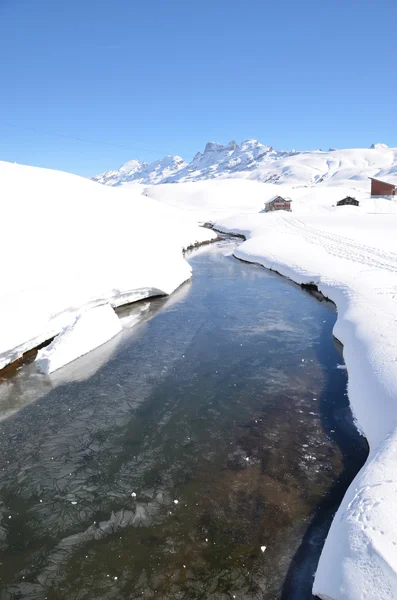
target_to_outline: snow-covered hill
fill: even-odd
[[[280,185],[285,184],[295,187],[305,186],[312,187],[320,184],[360,186],[367,185],[369,176],[384,177],[397,174],[397,148],[389,148],[383,144],[376,144],[369,148],[364,148],[321,151],[278,151],[251,138],[239,145],[234,141],[224,145],[214,142],[208,142],[203,153],[198,152],[190,163],[186,163],[180,156],[168,156],[149,164],[133,160],[126,163],[118,170],[110,171],[92,178],[107,185],[128,187],[137,183],[148,185],[171,183],[192,182],[217,178],[241,178]]]
[[[182,255],[182,248],[217,236],[209,230],[201,228],[178,210],[136,193],[102,186],[84,178],[61,172],[0,162],[0,197],[2,216],[0,227],[0,251],[2,258],[2,284],[0,294],[0,369],[20,357],[23,353],[49,339],[73,323],[81,313],[96,306],[108,303],[113,307],[160,293],[169,294],[191,276],[191,268]]]

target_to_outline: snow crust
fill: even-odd
[[[371,213],[368,209],[373,201],[364,199],[362,207],[339,207],[315,214],[304,212],[240,215],[216,221],[216,229],[242,234],[248,239],[236,249],[235,256],[246,261],[258,263],[300,283],[316,284],[321,292],[336,303],[339,312],[334,334],[344,345],[344,355],[349,375],[348,394],[357,425],[369,442],[370,452],[367,462],[350,486],[334,519],[321,556],[312,592],[325,600],[384,600],[397,598],[397,312],[397,262],[396,243],[397,217],[394,203],[384,200],[380,205],[384,212],[387,201],[391,211],[387,214]]]
[[[77,316],[74,322],[65,328],[52,342],[49,346],[39,351],[35,361],[39,371],[44,374],[49,374],[107,342],[122,331],[122,326],[118,317],[110,305],[106,304],[86,311]]]
[[[185,247],[217,237],[214,232],[197,226],[187,215],[131,190],[114,189],[77,176],[55,171],[0,162],[0,198],[2,209],[2,218],[0,224],[0,249],[2,260],[2,283],[0,294],[0,369],[15,360],[28,350],[53,337],[71,324],[82,311],[107,303],[114,307],[158,294],[169,294],[191,277],[191,269],[181,253]]]

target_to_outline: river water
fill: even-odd
[[[187,256],[193,267],[193,280],[180,288],[171,298],[143,302],[121,311],[125,329],[120,337],[48,378],[37,375],[29,364],[0,384],[0,600],[33,599],[75,600],[113,599],[204,600],[255,599],[310,599],[315,566],[331,519],[349,482],[366,459],[367,445],[354,428],[346,394],[347,374],[331,333],[336,317],[334,305],[318,299],[286,280],[259,267],[237,261],[230,255],[237,242],[227,240],[196,250]]]

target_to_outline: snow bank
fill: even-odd
[[[49,374],[87,353],[108,341],[118,334],[122,329],[121,322],[111,306],[107,304],[87,311],[77,316],[74,322],[63,330],[53,341],[49,346],[39,351],[35,362],[39,371],[44,374]]]
[[[83,311],[109,302],[113,307],[157,294],[169,294],[191,277],[191,269],[181,253],[184,247],[216,237],[212,231],[200,228],[186,216],[138,193],[110,188],[80,177],[60,172],[0,162],[0,200],[1,204],[0,239],[0,254],[2,258],[2,284],[0,294],[0,369],[15,360],[28,350],[51,338],[75,321],[76,316]]]
[[[238,216],[218,221],[217,230],[244,234],[248,239],[236,249],[235,256],[275,270],[299,283],[315,283],[321,292],[337,304],[338,317],[334,334],[344,345],[344,356],[349,374],[348,393],[357,425],[369,441],[370,453],[366,464],[352,483],[334,519],[321,556],[312,592],[325,600],[359,599],[374,600],[397,599],[397,299],[397,258],[395,239],[397,220],[393,204],[389,204],[392,210],[390,214],[365,214],[365,209],[342,211],[338,208],[325,214],[308,214],[280,213]]]

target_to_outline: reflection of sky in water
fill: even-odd
[[[0,545],[5,552],[0,569],[2,585],[1,600],[19,598],[231,598],[276,598],[291,559],[315,505],[343,469],[338,447],[323,430],[322,401],[343,396],[347,373],[334,367],[341,360],[330,339],[335,313],[288,282],[255,266],[249,266],[228,257],[234,243],[226,242],[188,254],[194,269],[194,278],[169,298],[140,303],[121,311],[125,329],[117,339],[48,378],[36,375],[31,364],[0,386]]]

